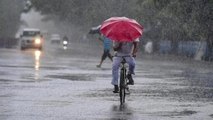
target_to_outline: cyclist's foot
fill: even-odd
[[[119,90],[118,85],[114,85],[114,89],[113,93],[119,93]]]
[[[102,66],[100,65],[96,65],[96,67],[100,68]]]
[[[130,91],[129,88],[126,88],[126,94],[129,95],[130,95]]]
[[[128,74],[127,77],[129,81],[127,84],[130,85],[134,85],[134,81],[131,74]]]

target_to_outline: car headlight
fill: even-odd
[[[63,41],[64,46],[65,45],[69,43],[67,41]]]
[[[35,40],[35,44],[41,44],[41,39],[40,38],[36,38]]]

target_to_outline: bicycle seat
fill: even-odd
[[[125,57],[122,57],[122,59],[121,63],[124,64],[126,63]]]

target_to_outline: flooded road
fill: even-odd
[[[135,79],[135,85],[130,87],[131,94],[127,98],[125,106],[120,106],[118,94],[113,94],[112,91],[113,86],[110,84],[111,80],[111,64],[110,60],[106,60],[103,64],[103,68],[95,68],[99,61],[102,50],[94,53],[82,50],[74,45],[69,48],[69,49],[65,50],[58,48],[47,48],[42,51],[31,50],[21,51],[18,49],[0,49],[0,120],[7,120],[77,120],[152,120],[213,120],[213,67],[212,63],[202,62],[190,60],[185,60],[177,61],[172,58],[146,56],[140,55],[137,59],[137,65]]]

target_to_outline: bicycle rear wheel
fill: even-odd
[[[125,102],[126,90],[125,92],[126,88],[125,90],[125,83],[126,85],[125,81],[126,75],[126,70],[125,69],[121,69],[120,76],[120,93],[119,91],[120,99],[120,103],[122,106]]]

